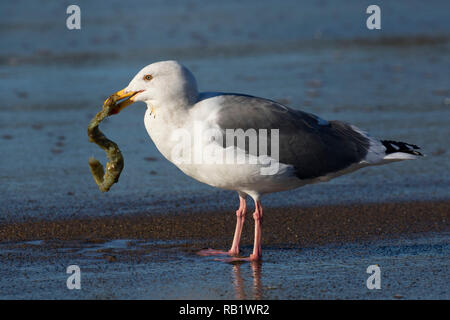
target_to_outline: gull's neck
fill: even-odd
[[[146,104],[148,109],[153,116],[153,119],[158,119],[158,122],[160,122],[166,126],[166,129],[178,128],[183,127],[185,123],[189,120],[189,113],[190,109],[194,106],[198,99],[198,95],[195,96],[183,97],[175,99],[166,99],[163,101],[147,101]]]
[[[175,131],[181,129],[188,125],[189,125],[190,117],[190,110],[194,104],[188,103],[185,101],[166,101],[165,103],[151,102],[147,102],[147,110],[144,119],[146,130],[160,152],[171,162],[172,156],[172,152],[174,145],[178,143],[177,141],[173,141],[172,137]]]

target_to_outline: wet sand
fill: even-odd
[[[439,202],[417,202],[328,206],[305,208],[270,208],[265,211],[263,225],[263,245],[311,246],[330,243],[351,242],[417,233],[450,231],[450,200]],[[33,219],[26,222],[0,224],[0,238],[4,241],[59,240],[70,240],[103,241],[115,239],[192,240],[202,240],[205,245],[226,246],[232,240],[235,224],[235,215],[231,212],[216,212],[198,213],[180,212],[154,215],[146,214],[55,220],[50,221]],[[248,213],[242,239],[243,246],[252,244],[254,226],[252,216]]]
[[[382,31],[368,31],[364,23],[367,4],[356,0],[343,3],[285,1],[282,6],[272,1],[231,2],[190,2],[174,10],[174,4],[139,2],[139,12],[129,11],[129,4],[117,0],[107,5],[91,2],[82,4],[82,31],[70,31],[65,27],[66,5],[37,1],[0,3],[1,11],[5,13],[0,29],[5,30],[4,49],[0,56],[0,82],[6,94],[0,107],[0,142],[3,153],[0,176],[0,299],[80,299],[146,298],[151,299],[262,299],[376,299],[380,298],[431,299],[450,299],[449,240],[449,203],[450,159],[448,149],[450,104],[449,77],[450,56],[448,0],[383,3]],[[141,103],[102,124],[102,130],[120,146],[126,161],[120,182],[107,194],[99,193],[86,164],[90,155],[104,160],[103,151],[88,142],[85,128],[108,95],[124,87],[139,69],[153,61],[179,59],[195,73],[201,91],[241,92],[269,98],[330,120],[343,120],[370,132],[374,137],[410,142],[421,146],[427,158],[365,169],[331,181],[264,197],[263,264],[232,265],[194,254],[201,248],[227,249],[231,243],[235,225],[236,193],[211,188],[184,175],[162,156],[150,140],[142,122],[145,106]],[[378,264],[382,267],[382,290],[370,291],[365,286],[367,265]],[[66,268],[75,263],[82,269],[82,291],[66,289]],[[243,256],[252,251],[253,220],[249,212],[243,235]]]

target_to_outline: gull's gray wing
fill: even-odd
[[[364,159],[368,151],[370,144],[369,139],[356,131],[350,125],[337,121],[326,121],[314,115],[297,110],[291,109],[271,100],[239,94],[222,94],[221,104],[222,108],[218,111],[217,123],[221,129],[240,129],[247,130],[253,128],[257,133],[259,129],[279,129],[279,162],[294,166],[298,179],[311,179],[344,169],[351,165]],[[270,134],[268,134],[267,146],[270,146]],[[250,150],[246,147],[247,153]]]

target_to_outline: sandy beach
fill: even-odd
[[[420,202],[328,206],[305,208],[269,208],[264,215],[264,228],[263,241],[266,246],[286,246],[300,247],[361,241],[432,232],[450,232],[450,201]],[[88,242],[104,242],[117,239],[161,240],[195,240],[195,248],[200,240],[204,246],[216,246],[224,248],[228,246],[234,232],[235,216],[233,212],[210,212],[196,213],[180,211],[154,215],[150,214],[140,214],[78,219],[44,220],[32,219],[28,222],[8,223],[0,225],[0,237],[3,242],[15,241],[61,241],[84,240]],[[243,233],[243,245],[251,246],[253,237],[253,220],[249,211]]]
[[[89,219],[38,220],[0,225],[0,250],[3,298],[91,299],[299,299],[446,299],[450,296],[445,284],[449,282],[448,261],[450,226],[450,201],[313,207],[309,208],[274,208],[267,210],[264,218],[263,249],[264,254],[262,263],[226,263],[219,260],[222,256],[202,257],[195,253],[204,248],[228,249],[234,229],[234,214],[229,212],[201,213],[180,212],[155,215],[142,214],[127,216],[87,218]],[[369,291],[364,284],[366,267],[373,264],[380,265],[383,271],[383,290]],[[83,288],[77,292],[65,288],[65,267],[74,264],[80,266],[83,276]],[[242,254],[247,255],[252,251],[253,219],[247,219],[243,236]]]
[[[113,0],[106,5],[100,2],[81,3],[82,30],[68,30],[65,23],[67,4],[44,1],[0,2],[2,42],[0,57],[0,84],[3,92],[0,108],[0,299],[450,299],[450,225],[450,154],[448,150],[450,131],[450,36],[449,3],[445,0],[393,2],[382,3],[382,30],[368,30],[365,23],[367,4],[357,0],[343,2],[286,0],[282,5],[273,1],[189,1],[182,4],[141,0],[132,3],[140,10],[131,10],[128,2]],[[233,236],[238,198],[235,192],[216,189],[189,178],[163,157],[148,136],[143,121],[146,106],[139,102],[101,124],[102,131],[119,145],[126,161],[120,180],[108,193],[100,193],[89,172],[88,159],[92,156],[105,163],[105,153],[87,140],[87,125],[109,95],[125,87],[139,69],[157,60],[178,59],[195,74],[200,91],[238,92],[268,98],[329,120],[341,120],[355,125],[377,138],[416,143],[426,156],[418,160],[366,168],[330,181],[264,196],[263,263],[231,264],[195,254],[202,248],[229,249]],[[241,254],[248,255],[252,249],[254,223],[250,206],[244,228]],[[82,275],[82,290],[69,290],[66,285],[68,265],[79,265]],[[381,290],[371,290],[366,287],[368,265],[379,265],[382,273]]]

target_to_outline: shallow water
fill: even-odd
[[[82,2],[82,30],[69,32],[65,26],[67,2],[29,1],[0,2],[2,43],[0,54],[0,85],[2,96],[0,107],[0,222],[11,222],[28,218],[54,219],[104,215],[164,212],[182,208],[187,211],[225,209],[233,211],[239,202],[235,193],[211,188],[184,175],[160,155],[146,133],[143,122],[145,105],[137,104],[102,123],[102,131],[119,145],[125,158],[125,167],[120,180],[109,193],[100,194],[89,172],[88,159],[91,155],[105,162],[103,152],[88,142],[87,125],[108,95],[124,87],[141,67],[158,60],[178,59],[192,70],[202,91],[240,92],[270,98],[328,119],[344,120],[368,131],[374,136],[418,144],[427,158],[365,169],[329,182],[264,197],[263,204],[270,207],[309,206],[339,203],[450,199],[450,154],[448,150],[450,131],[450,26],[448,1],[396,1],[382,4],[382,31],[368,31],[365,26],[367,3],[359,1],[283,1],[282,5],[272,1],[182,1],[138,1],[131,4],[118,0],[107,2]],[[408,298],[448,298],[448,233],[410,239],[297,249],[264,248],[264,264],[232,265],[197,256],[186,248],[196,243],[149,243],[126,239],[100,244],[44,242],[0,243],[0,254],[7,263],[1,263],[0,298],[237,298],[271,299],[276,298],[392,298],[396,293]],[[83,273],[82,291],[67,291],[65,268],[70,264],[79,264]],[[383,274],[382,290],[370,291],[365,287],[366,269],[369,264],[380,264]],[[117,261],[105,262],[113,254]]]
[[[265,248],[263,262],[232,264],[216,261],[217,257],[201,257],[185,245],[196,247],[195,243],[166,241],[150,242],[126,239],[94,244],[75,242],[31,242],[0,245],[0,254],[2,258],[8,257],[7,262],[0,266],[2,276],[1,299],[33,298],[46,299],[246,299],[391,299],[395,298],[414,299],[450,299],[447,283],[450,281],[448,259],[449,248],[448,234],[429,234],[414,238],[341,245],[331,245],[308,248]],[[66,274],[66,268],[70,265],[79,265],[81,272],[81,290],[67,290],[66,281],[70,274]],[[369,265],[378,265],[381,270],[381,289],[368,290],[366,283],[368,276],[366,270]],[[244,248],[244,253],[248,253],[252,248]]]

